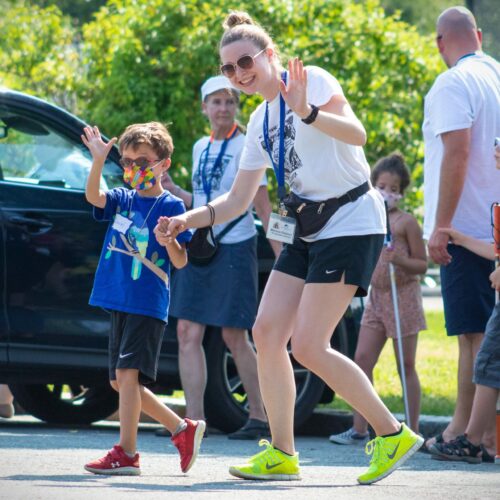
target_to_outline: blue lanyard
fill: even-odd
[[[208,179],[206,171],[210,147],[214,140],[214,134],[212,132],[207,146],[200,157],[199,170],[202,181],[203,189],[207,198],[207,203],[210,201],[213,179],[220,168],[222,164],[222,160],[229,141],[235,136],[238,130],[237,124],[235,123],[225,138],[221,146],[221,148],[211,170],[210,179]]]
[[[285,170],[284,166],[285,160],[284,132],[285,128],[285,120],[286,108],[284,99],[280,92],[280,116],[279,139],[279,149],[278,166],[274,161],[269,141],[269,119],[268,102],[266,101],[265,113],[263,125],[263,133],[265,148],[270,157],[277,180],[278,186],[278,196],[281,201],[286,196],[285,179]],[[287,83],[287,74],[285,70],[281,76],[282,79],[285,84]]]

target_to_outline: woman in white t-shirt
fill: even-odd
[[[292,242],[285,245],[266,286],[253,331],[257,354],[259,382],[272,434],[272,444],[266,442],[266,449],[243,465],[231,466],[229,472],[234,476],[249,479],[299,479],[300,470],[293,435],[295,388],[293,372],[286,345],[290,340],[294,358],[319,376],[337,393],[365,417],[378,435],[367,446],[367,452],[373,454],[368,471],[358,478],[358,483],[369,484],[384,478],[421,447],[424,440],[396,420],[380,400],[366,376],[352,361],[330,347],[331,335],[355,295],[365,296],[384,241],[386,215],[382,198],[369,184],[370,171],[362,149],[366,139],[365,130],[350,107],[337,80],[318,66],[305,68],[297,57],[289,62],[288,72],[284,72],[270,36],[245,13],[232,11],[225,20],[225,31],[220,44],[221,70],[236,88],[248,94],[260,93],[265,100],[251,115],[237,176],[229,193],[198,209],[169,220],[160,220],[157,230],[171,239],[187,227],[200,227],[230,219],[245,210],[257,189],[263,172],[271,164],[277,174],[280,199],[284,198],[284,180],[295,195],[314,201],[338,200],[318,207],[317,219],[325,206],[337,203],[340,207],[314,234],[302,228],[298,238],[292,236],[290,213],[273,214],[270,225],[275,237]]]
[[[209,264],[202,266],[191,264],[175,273],[172,279],[170,315],[178,319],[177,328],[179,347],[179,364],[181,379],[186,401],[186,415],[193,420],[205,419],[204,394],[207,381],[207,370],[202,341],[207,325],[221,327],[223,339],[231,352],[248,398],[249,408],[249,418],[245,425],[228,437],[235,439],[256,439],[269,434],[267,419],[259,389],[255,352],[249,342],[247,331],[253,326],[257,310],[258,294],[258,276],[256,246],[257,234],[251,210],[247,205],[247,211],[229,228],[225,228],[233,221],[213,227],[216,237],[225,231],[220,240],[219,250]],[[198,140],[193,147],[192,164],[192,193],[182,189],[168,177],[163,182],[164,187],[183,200],[188,208],[197,208],[226,193],[230,190],[237,172],[245,137],[235,119],[239,101],[239,93],[223,75],[207,79],[201,88],[202,110],[210,122],[211,134]],[[261,175],[261,180],[254,199],[254,205],[257,213],[266,228],[271,209],[267,189],[266,175]],[[275,251],[279,253],[280,246],[274,245]],[[157,434],[164,435],[163,428]]]

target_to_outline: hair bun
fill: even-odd
[[[248,13],[243,11],[233,11],[228,14],[225,20],[223,26],[225,30],[229,30],[234,27],[240,25],[248,24],[249,25],[255,25],[254,21]]]

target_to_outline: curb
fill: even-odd
[[[296,429],[297,435],[326,437],[343,432],[352,426],[352,413],[346,411],[327,409],[315,409],[313,413],[306,422]],[[444,430],[451,420],[451,417],[424,415],[420,415],[419,430],[423,437],[426,438],[433,436]],[[404,414],[393,414],[398,421],[404,421]]]

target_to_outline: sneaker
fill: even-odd
[[[401,428],[401,432],[396,435],[386,437],[378,436],[367,443],[365,450],[368,455],[372,455],[369,468],[367,472],[358,477],[359,484],[371,484],[380,480],[391,474],[394,470],[400,466],[418,450],[424,444],[424,439],[420,436],[412,431],[403,423]]]
[[[270,430],[267,422],[262,421],[257,419],[248,419],[244,426],[238,430],[228,435],[228,439],[237,440],[256,440],[270,435]]]
[[[266,480],[300,480],[299,457],[298,453],[292,456],[286,454],[275,448],[266,440],[261,439],[258,446],[265,446],[266,449],[250,458],[246,464],[229,467],[229,473],[234,476],[243,479]]]
[[[126,454],[121,446],[116,445],[104,457],[88,463],[83,467],[88,471],[96,474],[115,475],[141,475],[138,452],[132,459]]]
[[[342,433],[338,434],[334,434],[329,437],[329,440],[333,443],[344,445],[349,445],[366,443],[369,438],[369,433],[363,434],[357,433],[352,427],[346,431]]]
[[[206,426],[206,423],[202,420],[194,421],[186,418],[183,420],[187,423],[187,427],[182,431],[171,437],[171,440],[178,450],[180,455],[180,463],[182,472],[187,473],[194,463],[197,457]]]

